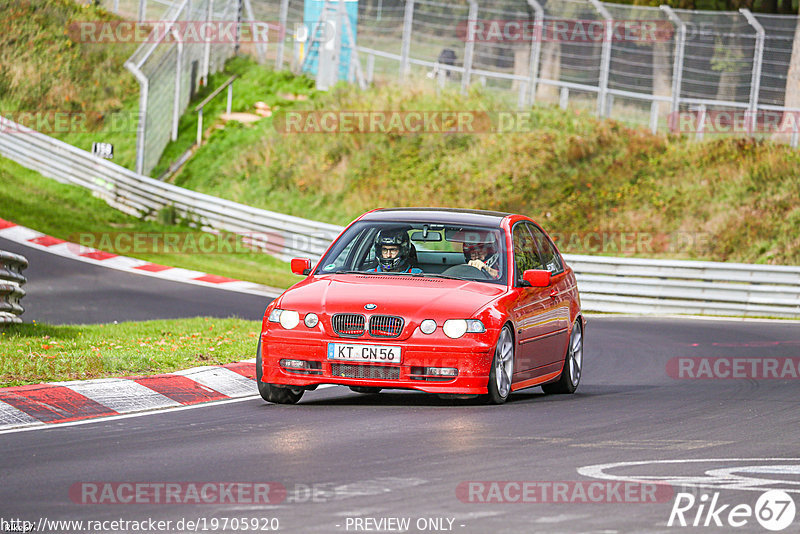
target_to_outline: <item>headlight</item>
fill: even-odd
[[[461,319],[451,319],[444,322],[443,329],[444,333],[449,337],[455,339],[459,338],[466,333],[482,333],[486,331],[485,327],[481,321],[476,319],[465,320]]]
[[[481,321],[477,319],[471,319],[467,321],[467,333],[483,333],[486,331],[485,327]]]
[[[279,323],[280,321],[281,326],[288,330],[295,328],[299,323],[299,313],[295,311],[289,310],[283,310],[280,316]]]
[[[291,310],[273,309],[269,317],[269,322],[279,322],[283,328],[289,330],[295,328],[299,323],[299,313]]]
[[[425,319],[420,324],[420,330],[425,334],[432,334],[436,329],[437,325],[435,321],[431,319]]]
[[[313,313],[307,313],[304,319],[304,323],[306,327],[311,328],[313,328],[318,324],[319,320],[317,315]]]
[[[454,339],[459,338],[464,335],[467,331],[467,321],[462,319],[451,319],[444,322],[443,329],[444,333],[449,337]]]

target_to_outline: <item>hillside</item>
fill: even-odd
[[[286,109],[385,111],[412,110],[459,110],[496,112],[510,109],[505,103],[476,89],[466,97],[454,92],[439,93],[419,88],[377,87],[364,92],[343,84],[326,94],[303,90],[312,96],[307,102],[282,101],[277,95],[297,91],[298,81],[237,59],[229,67],[243,78],[237,97],[240,103],[267,100],[276,107],[276,115],[247,126],[232,122],[215,130],[206,144],[174,179],[175,184],[256,206],[308,218],[343,224],[365,211],[377,207],[429,205],[503,210],[526,213],[542,223],[567,252],[800,265],[800,153],[787,146],[757,140],[708,136],[704,143],[676,136],[656,135],[609,120],[601,121],[586,113],[536,107],[530,113],[531,132],[491,134],[282,133]]]

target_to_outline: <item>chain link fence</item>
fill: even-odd
[[[798,16],[754,14],[744,9],[734,12],[706,12],[610,3],[596,0],[456,0],[444,3],[433,0],[360,0],[358,7],[358,50],[368,82],[394,83],[400,80],[438,85],[456,84],[463,92],[476,83],[507,97],[509,104],[522,108],[538,103],[593,110],[600,116],[650,128],[654,132],[672,131],[702,137],[704,133],[743,134],[767,134],[800,111],[784,103]],[[294,54],[270,54],[277,68],[296,67],[304,45],[293,30],[302,22],[302,3],[298,0],[253,0],[256,12],[278,14],[278,23],[289,29],[277,49],[294,49]],[[792,146],[798,146],[797,120],[788,120]]]
[[[800,109],[786,102],[787,82],[798,24],[798,16],[755,14],[743,9],[737,12],[707,12],[600,2],[596,0],[450,0],[362,0],[358,1],[357,54],[352,55],[367,82],[452,85],[466,92],[471,84],[479,84],[521,109],[537,103],[592,110],[600,116],[664,132],[669,131],[702,137],[709,133],[738,134],[768,134],[779,125],[793,146],[797,147]],[[176,135],[177,117],[184,111],[198,80],[219,69],[238,48],[232,43],[179,43],[167,38],[142,45],[126,65],[141,81],[141,113],[137,147],[137,171],[147,173],[154,167],[166,144]],[[260,22],[283,30],[269,34],[273,41],[253,50],[263,62],[300,72],[308,55],[313,53],[314,26],[304,19],[305,0],[103,0],[105,6],[121,15],[142,20],[232,20]],[[338,3],[318,0],[326,9]]]
[[[209,75],[222,69],[226,60],[235,55],[239,42],[239,23],[242,19],[242,3],[238,1],[220,0],[185,0],[168,4],[158,19],[144,21],[154,27],[147,38],[125,64],[140,83],[139,121],[137,135],[136,172],[148,174],[155,166],[169,141],[177,139],[179,120],[200,85],[205,83]],[[214,40],[198,37],[204,23],[216,24]],[[164,3],[151,0],[139,5],[164,7]],[[229,25],[229,32],[225,33],[224,26]],[[144,9],[148,16],[151,11]]]

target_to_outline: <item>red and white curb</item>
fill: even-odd
[[[65,257],[119,270],[168,280],[245,293],[274,297],[279,296],[284,290],[259,284],[191,270],[166,266],[98,250],[62,240],[16,224],[0,218],[0,237],[34,248]]]
[[[158,375],[60,382],[4,388],[0,388],[0,431],[29,427],[43,427],[48,425],[155,410],[171,409],[208,402],[256,396],[258,392],[255,380],[255,362],[251,360],[216,366],[199,367]]]

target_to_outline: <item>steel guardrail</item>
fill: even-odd
[[[0,325],[8,323],[22,323],[21,315],[25,312],[20,302],[26,293],[22,287],[27,281],[21,272],[28,267],[28,260],[23,256],[0,250]]]
[[[659,260],[566,254],[565,258],[576,272],[584,310],[605,312],[695,314],[800,318],[800,267],[673,260]],[[201,230],[227,231],[247,236],[248,242],[280,258],[309,257],[316,261],[343,228],[338,226],[260,209],[189,190],[146,177],[41,133],[31,131],[24,134],[0,135],[0,154],[48,177],[87,188],[116,208],[139,217],[154,214],[159,210],[171,205],[182,217],[198,221]]]

